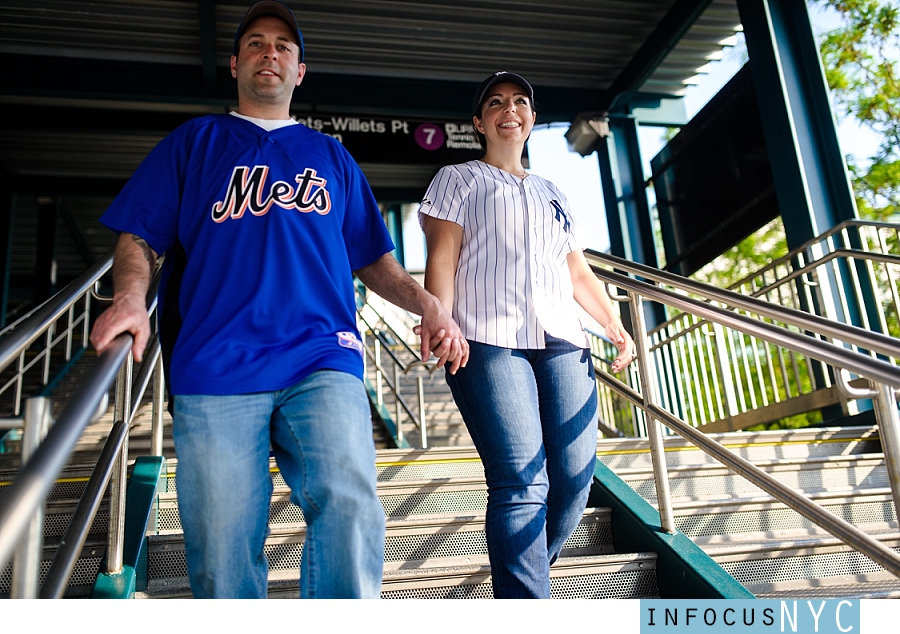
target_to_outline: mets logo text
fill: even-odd
[[[245,166],[235,167],[229,181],[225,200],[217,202],[212,206],[211,213],[213,221],[220,223],[229,218],[236,219],[241,218],[248,209],[251,214],[258,216],[266,214],[274,204],[285,209],[295,209],[304,213],[315,212],[321,215],[328,214],[331,209],[331,202],[325,179],[317,177],[316,170],[307,168],[295,177],[296,185],[283,181],[274,181],[266,192],[266,178],[270,167],[257,165],[251,169]]]

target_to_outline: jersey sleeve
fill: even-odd
[[[174,246],[177,234],[178,218],[183,183],[181,173],[182,160],[181,141],[184,137],[184,129],[179,129],[169,135],[157,144],[145,158],[99,221],[114,231],[131,233],[144,239],[157,254],[162,254]]]
[[[420,205],[418,212],[419,223],[421,227],[425,215],[453,222],[461,226],[465,225],[465,209],[464,204],[468,194],[468,190],[456,170],[449,166],[440,169],[431,182]]]
[[[354,160],[347,154],[345,158],[346,192],[346,212],[342,227],[342,233],[352,271],[356,271],[378,260],[381,256],[394,250],[395,246],[380,211],[371,189],[361,170]]]

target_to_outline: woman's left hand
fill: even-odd
[[[637,356],[635,345],[631,337],[622,324],[617,319],[606,326],[605,332],[610,341],[613,343],[619,352],[619,354],[613,362],[611,368],[614,373],[622,372]]]

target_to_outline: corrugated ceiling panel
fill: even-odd
[[[738,11],[734,0],[714,0],[695,24],[686,37],[682,39],[644,85],[642,89],[647,92],[656,92],[666,94],[682,94],[687,85],[683,82],[697,74],[697,70],[709,62],[707,56],[722,49],[722,41],[733,35],[740,22]]]
[[[534,1],[421,0],[417,1],[335,0],[328,2],[290,3],[296,10],[307,44],[310,72],[473,81],[498,68],[517,70],[539,84],[603,89],[612,82],[675,0],[611,1],[586,2],[582,0]],[[127,0],[9,0],[0,7],[0,52],[200,65],[200,29],[198,1]],[[733,0],[716,0],[645,88],[654,92],[675,93],[738,22]],[[216,2],[216,43],[220,66],[228,63],[235,29],[249,2]]]

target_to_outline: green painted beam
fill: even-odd
[[[100,573],[95,583],[91,598],[106,599],[126,599],[133,598],[135,592],[146,589],[147,579],[147,527],[155,508],[157,486],[165,464],[165,459],[160,456],[143,456],[137,458],[129,478],[126,495],[125,533],[124,537],[123,568],[121,573],[112,575]],[[105,558],[101,565],[101,570],[105,569]]]
[[[681,533],[670,535],[662,530],[658,511],[598,459],[595,464],[594,480],[588,504],[594,506],[610,507],[612,511],[612,528],[614,545],[617,552],[657,552],[657,574],[660,597],[664,599],[751,599],[756,598],[687,537]]]

